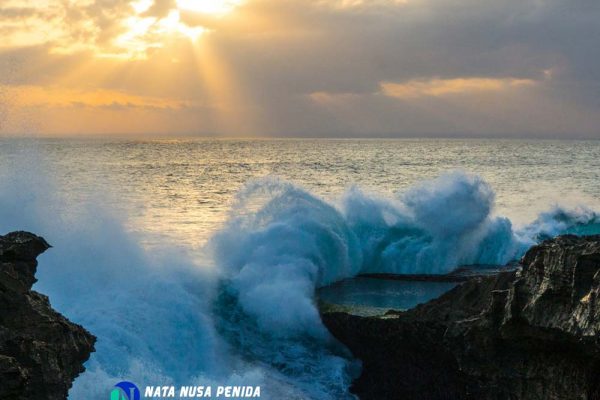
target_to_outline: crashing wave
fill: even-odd
[[[262,385],[263,398],[350,398],[348,387],[358,367],[349,354],[331,337],[321,323],[314,298],[315,288],[364,272],[412,273],[445,273],[463,264],[502,264],[520,257],[532,243],[562,233],[600,233],[600,216],[586,207],[567,209],[558,207],[537,217],[531,224],[516,229],[509,219],[494,214],[494,191],[479,177],[455,171],[387,198],[352,187],[336,202],[326,201],[290,183],[271,178],[250,182],[240,191],[227,222],[208,244],[206,266],[202,267],[183,251],[169,251],[161,256],[141,246],[135,236],[125,231],[119,221],[95,206],[74,221],[60,218],[65,206],[36,174],[20,179],[1,177],[0,224],[1,230],[28,229],[44,236],[56,247],[42,257],[38,288],[49,295],[55,307],[74,321],[82,324],[98,337],[97,350],[71,391],[71,398],[103,399],[111,386],[122,379],[157,385]]]

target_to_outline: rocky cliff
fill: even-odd
[[[361,399],[524,399],[565,399],[600,400],[600,236],[579,237],[562,236],[531,248],[521,260],[522,267],[519,271],[470,280],[435,300],[405,312],[390,312],[384,317],[360,317],[342,313],[323,313],[323,321],[333,334],[363,362],[363,373],[354,383],[352,389]]]
[[[95,337],[80,326],[72,323],[52,309],[47,297],[30,289],[36,281],[35,276],[37,265],[36,257],[50,247],[43,238],[24,232],[15,232],[0,237],[0,399],[12,400],[27,399],[42,399],[46,400],[65,399],[73,381],[84,369],[83,364],[94,349]]]

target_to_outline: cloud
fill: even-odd
[[[0,9],[1,13],[0,16],[1,21],[14,22],[21,20],[30,19],[28,18],[43,16],[44,14],[40,12],[41,11],[34,7],[4,7]]]
[[[206,133],[329,136],[497,135],[600,138],[600,54],[596,51],[600,30],[600,2],[589,0],[509,0],[502,2],[474,0],[247,0],[227,15],[218,16],[183,10],[177,11],[176,29],[169,30],[160,23],[174,13],[175,0],[148,0],[142,8],[139,1],[113,0],[90,0],[84,6],[50,0],[46,11],[17,0],[9,0],[8,6],[0,6],[0,30],[10,30],[8,44],[0,52],[0,79],[5,85],[52,85],[75,90],[104,91],[209,107],[203,112],[172,112],[172,119],[187,132]],[[185,29],[201,28],[206,30],[195,42]],[[165,133],[181,133],[165,124]],[[19,24],[21,20],[36,21],[37,25]],[[154,129],[153,119],[147,118],[148,128]],[[161,118],[168,119],[168,112],[161,110]],[[183,126],[178,118],[187,118]]]
[[[196,105],[194,103],[163,98],[134,95],[122,92],[106,90],[89,90],[91,91],[69,89],[53,86],[13,86],[5,89],[4,94],[14,99],[13,105],[19,107],[36,107],[51,108],[86,107],[90,108],[101,107],[115,109],[138,108],[172,110],[191,107]]]
[[[147,17],[155,17],[159,18],[166,17],[172,9],[176,8],[177,4],[175,0],[155,0],[148,9],[142,13],[142,16]]]
[[[477,94],[483,92],[502,92],[531,86],[537,83],[531,79],[497,78],[484,78],[470,77],[468,78],[418,80],[409,81],[404,83],[384,82],[381,83],[381,92],[387,96],[402,99],[410,99],[424,96],[443,97],[458,95],[468,95]]]

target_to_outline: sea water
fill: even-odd
[[[383,316],[390,310],[402,311],[410,309],[440,296],[456,286],[457,282],[439,282],[390,280],[365,277],[358,277],[340,281],[328,286],[319,289],[317,295],[320,302],[324,303],[324,307],[332,307],[332,311],[341,311],[361,316]]]
[[[445,273],[463,264],[503,264],[520,257],[531,244],[561,233],[600,233],[600,142],[499,140],[130,140],[0,139],[0,231],[26,229],[44,236],[54,247],[41,256],[36,289],[49,295],[53,306],[72,320],[85,326],[99,338],[94,353],[70,393],[72,399],[105,399],[115,383],[126,379],[141,386],[261,386],[261,398],[298,398],[333,399],[351,397],[347,388],[360,367],[345,348],[333,339],[321,323],[316,305],[315,290],[361,273]]]

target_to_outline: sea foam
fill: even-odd
[[[36,289],[49,295],[53,305],[70,319],[85,326],[98,337],[97,350],[86,364],[87,371],[75,381],[70,398],[104,399],[113,384],[125,379],[144,385],[260,386],[263,398],[304,398],[335,399],[349,397],[348,386],[359,370],[358,364],[322,325],[315,302],[314,289],[363,272],[413,273],[445,273],[462,264],[502,264],[520,257],[530,244],[561,233],[600,233],[599,214],[586,207],[568,209],[557,207],[538,216],[531,224],[516,228],[509,219],[494,214],[494,191],[478,176],[454,171],[389,197],[370,193],[358,187],[351,187],[337,200],[329,202],[293,184],[272,177],[249,182],[238,193],[226,224],[211,238],[200,263],[182,249],[146,250],[137,236],[125,230],[120,218],[100,204],[86,204],[74,218],[69,217],[69,203],[61,195],[61,190],[46,179],[38,162],[25,157],[22,164],[0,175],[0,230],[27,229],[42,235],[55,247],[41,257]]]

